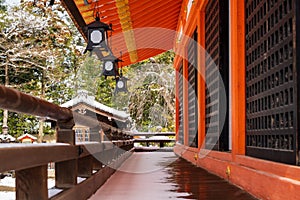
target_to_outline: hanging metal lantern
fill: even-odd
[[[110,51],[108,46],[107,44],[107,40],[108,36],[107,31],[112,31],[111,25],[106,24],[100,21],[100,17],[98,12],[95,19],[96,20],[88,25],[87,24],[88,43],[86,48],[84,52],[85,53],[88,51],[94,51],[92,50],[100,51],[104,51],[108,52]]]
[[[128,78],[120,76],[120,78],[119,76],[116,80],[116,84],[115,93],[123,92],[127,93],[128,91],[127,86],[127,82]]]
[[[102,75],[106,77],[109,76],[115,76],[115,78],[118,74],[118,62],[122,61],[121,60],[113,56],[109,56],[107,57],[106,57],[102,59],[103,63],[103,66]]]
[[[124,77],[123,76],[122,68],[121,66],[120,73],[119,77],[116,78],[116,84],[115,93],[123,92],[127,93],[128,91],[127,86],[127,82],[128,78]]]

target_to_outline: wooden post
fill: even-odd
[[[198,120],[198,148],[205,148],[205,140],[206,132],[205,134],[206,118],[206,111],[205,98],[206,100],[205,81],[205,74],[206,62],[205,55],[206,57],[205,44],[205,11],[200,11],[200,17],[198,18],[199,34],[198,33],[199,48],[198,52],[199,54],[198,61],[199,65],[198,74],[198,111],[199,115]]]
[[[86,178],[91,177],[93,168],[93,156],[89,155],[91,156],[88,156],[78,159],[78,175],[79,177],[83,177]]]
[[[77,159],[72,159],[74,160],[62,161],[64,162],[55,163],[55,182],[56,180],[55,186],[58,188],[69,188],[77,184],[77,172],[78,170]],[[57,142],[61,142],[66,143],[73,145],[75,145],[75,133],[73,129],[72,129],[75,124],[73,119],[70,119],[72,120],[61,122],[63,121],[58,121],[57,124]]]
[[[188,110],[188,89],[189,85],[188,80],[188,64],[187,55],[187,51],[185,50],[184,54],[185,56],[183,62],[183,114],[184,134],[184,144],[185,146],[189,146],[188,141],[189,131],[189,127]]]
[[[101,170],[103,165],[101,161],[100,160],[99,155],[100,157],[100,154],[96,154],[98,155],[95,155],[92,157],[93,167],[94,170]]]
[[[8,134],[8,110],[6,109],[4,109],[3,114],[3,118],[2,133],[5,134],[3,135]],[[5,73],[5,86],[8,86],[9,84],[8,66],[8,58],[6,57]]]
[[[233,155],[245,155],[245,148],[246,114],[246,105],[245,80],[245,8],[244,1],[238,0],[231,0],[230,5],[230,20],[231,28],[230,32],[231,38],[230,42],[231,48],[231,53],[230,57],[231,63],[231,108],[232,116],[231,114],[232,137],[232,151]]]
[[[102,128],[99,132],[100,132],[100,140],[101,142],[104,141],[104,132]]]
[[[19,200],[44,200],[48,199],[47,175],[47,165],[42,165],[44,166],[40,166],[32,168],[16,171],[16,199]]]
[[[175,115],[175,129],[176,137],[175,135],[176,141],[179,141],[179,108],[180,104],[179,99],[179,73],[181,73],[177,70],[179,69],[175,69],[176,73],[175,74],[175,110],[176,108]]]
[[[160,142],[160,148],[163,148],[164,146],[164,142]]]

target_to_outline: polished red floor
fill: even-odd
[[[226,181],[201,169],[196,167],[184,160],[176,157],[172,152],[150,152],[148,153],[134,153],[109,180],[89,199],[94,200],[104,200],[102,199],[117,200],[121,199],[128,200],[149,200],[182,199],[221,200],[252,200],[256,199],[244,191],[230,184]]]

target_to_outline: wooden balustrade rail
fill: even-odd
[[[80,125],[86,126],[91,128],[99,126],[99,121],[90,117],[85,116],[77,113],[67,108],[61,107],[57,105],[21,92],[17,91],[17,90],[0,85],[0,108],[5,109],[16,112],[21,113],[32,115],[63,122],[67,123],[68,122],[72,123],[72,120],[76,120],[76,123]],[[102,123],[101,125],[106,126]]]
[[[155,136],[175,136],[175,132],[125,132],[129,135],[134,136],[150,136],[148,137]]]
[[[81,115],[68,109],[59,106],[40,99],[0,85],[0,108],[16,112],[28,114],[57,121],[57,143],[53,144],[0,144],[0,173],[10,170],[15,170],[16,174],[16,199],[28,200],[35,199],[40,200],[49,199],[86,199],[97,190],[131,153],[133,149],[133,141],[131,136],[118,129],[86,116]],[[78,124],[92,128],[94,130],[101,129],[108,134],[118,133],[118,137],[114,136],[115,142],[103,141],[75,144],[75,134],[73,128],[76,122]],[[55,163],[55,187],[61,189],[61,192],[52,196],[48,194],[47,179],[47,167],[48,163]],[[78,177],[82,177],[86,180],[78,184]]]
[[[166,143],[174,143],[174,145],[176,141],[175,138],[175,132],[125,132],[129,135],[133,137],[134,137],[134,143],[146,143],[146,146],[149,147],[149,143],[159,143],[159,148],[163,148],[164,147]],[[146,148],[136,148],[137,151],[151,151],[156,150],[158,149],[149,148],[151,149],[144,147]],[[167,137],[166,138],[158,137],[156,136],[173,136],[173,138]]]
[[[32,115],[37,116],[43,117],[56,120],[68,121],[73,118],[73,115],[71,110],[66,108],[64,108],[46,101],[29,95],[25,94],[14,89],[13,89],[0,85],[0,108],[5,109],[12,111],[24,113]]]
[[[17,199],[71,199],[74,197],[73,199],[86,199],[96,191],[130,154],[128,150],[132,149],[133,145],[133,140],[127,140],[125,141],[117,141],[100,143],[94,142],[72,145],[60,143],[50,144],[0,144],[0,160],[2,161],[0,167],[0,173],[11,170],[16,170],[16,189]],[[77,170],[72,170],[75,174],[72,176],[88,178],[84,182],[67,187],[55,187],[62,189],[63,192],[60,193],[55,196],[48,196],[47,177],[47,166],[49,162],[59,163],[69,161],[76,160]],[[63,177],[54,177],[59,180],[65,178],[64,173],[57,173],[58,176],[62,175]],[[88,185],[88,189],[81,186],[84,185]],[[78,193],[77,188],[81,188],[79,195]],[[94,169],[95,170],[99,171],[93,174]],[[59,169],[65,171],[70,169]]]
[[[0,167],[0,173],[11,170],[20,170],[34,167],[47,164],[51,162],[60,162],[62,161],[76,159],[91,155],[93,155],[115,148],[113,147],[125,148],[127,145],[132,144],[133,140],[128,140],[126,141],[117,141],[100,143],[96,142],[83,143],[76,145],[71,145],[63,143],[59,143],[47,144],[43,143],[37,144],[20,144],[4,143],[0,145],[0,158],[1,162]]]

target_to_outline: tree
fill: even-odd
[[[76,86],[78,89],[82,89],[86,90],[92,94],[96,95],[98,85],[97,84],[100,78],[101,74],[100,65],[101,67],[101,62],[94,53],[92,56],[91,56],[87,54],[83,56],[84,58],[84,60],[79,69],[78,69],[76,81]]]
[[[9,86],[57,104],[61,104],[66,101],[71,99],[77,89],[85,89],[96,95],[96,100],[109,106],[128,111],[135,120],[140,130],[147,130],[161,125],[165,130],[174,130],[174,94],[173,90],[174,82],[174,72],[172,64],[174,53],[170,51],[150,59],[128,67],[124,68],[123,73],[130,79],[128,83],[130,92],[126,94],[120,94],[114,96],[115,80],[110,78],[105,79],[101,74],[101,63],[98,58],[90,57],[87,55],[82,56],[80,52],[83,48],[84,44],[81,36],[58,1],[52,8],[48,6],[48,1],[41,0],[27,1],[25,0],[20,7],[13,8],[9,15],[8,15],[4,8],[0,13],[0,81],[3,85],[7,79]],[[38,120],[29,116],[12,113],[8,113],[8,127],[16,127],[12,134],[20,134],[22,131],[21,126],[36,133],[36,125]]]
[[[139,63],[132,65],[125,70],[125,74],[129,79],[128,86],[129,84],[129,93],[125,94],[119,94],[113,98],[114,104],[118,109],[122,109],[128,111],[133,119],[135,120],[136,128],[142,131],[154,130],[158,127],[162,127],[165,130],[172,131],[174,130],[175,98],[174,90],[175,74],[172,63],[175,54],[171,51],[167,51],[167,52]]]
[[[0,0],[0,12],[6,11],[7,10],[7,6],[5,5],[4,4],[4,0]]]
[[[9,15],[5,12],[1,12],[0,17],[0,71],[4,76],[0,76],[0,81],[17,89],[41,98],[57,103],[62,103],[72,96],[70,88],[70,76],[77,66],[73,65],[77,63],[78,45],[80,45],[79,37],[70,37],[73,35],[78,35],[75,28],[70,25],[70,19],[66,18],[67,15],[60,4],[56,4],[52,9],[46,5],[46,1],[26,1],[19,7],[12,8]],[[40,123],[40,128],[42,133],[42,123]]]

